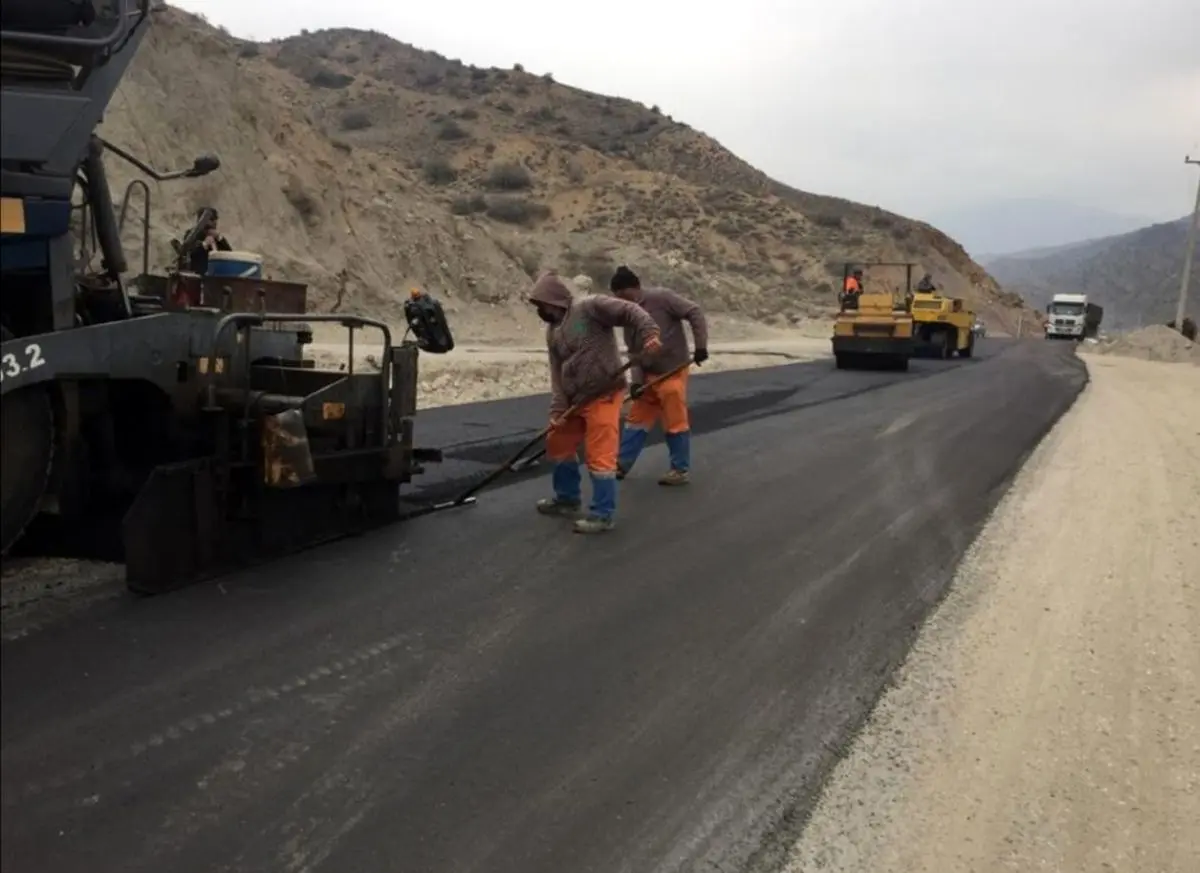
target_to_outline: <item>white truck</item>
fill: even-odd
[[[1046,310],[1045,335],[1047,339],[1072,339],[1080,341],[1086,338],[1097,336],[1103,313],[1103,308],[1096,304],[1089,302],[1086,294],[1075,294],[1063,293],[1054,295]]]

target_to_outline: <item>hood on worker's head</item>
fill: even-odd
[[[528,299],[543,315],[543,317],[557,315],[560,319],[571,306],[573,296],[570,290],[563,280],[554,271],[548,271],[541,274],[531,289]]]
[[[639,278],[629,267],[622,265],[617,268],[610,282],[610,291],[617,296],[629,302],[640,303],[644,297]]]

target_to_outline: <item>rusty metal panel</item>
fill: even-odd
[[[173,309],[208,308],[228,312],[268,312],[303,315],[307,310],[307,285],[302,283],[250,278],[201,276],[192,273],[182,272],[169,277],[152,275],[138,277],[138,287],[144,294],[162,299],[167,307]]]
[[[262,442],[264,483],[271,488],[297,488],[314,482],[317,477],[315,472],[306,429],[302,412],[296,408],[273,415],[265,416],[262,420],[261,438]]]

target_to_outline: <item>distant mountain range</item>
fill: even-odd
[[[942,230],[958,241],[972,256],[981,261],[1007,254],[1028,254],[1037,247],[1054,247],[1126,233],[1151,224],[1153,219],[1147,217],[1121,215],[1060,201],[1044,199],[1013,199],[950,211],[930,217],[930,223]]]
[[[1189,224],[1191,216],[1173,221],[1151,225],[1132,232],[1058,246],[1045,247],[993,258],[981,259],[988,271],[1008,290],[1020,293],[1031,304],[1042,309],[1054,293],[1084,293],[1105,307],[1104,324],[1110,328],[1132,328],[1140,324],[1165,323],[1174,318],[1177,303]],[[1200,314],[1200,263],[1194,263],[1189,283],[1188,314],[1195,318]]]

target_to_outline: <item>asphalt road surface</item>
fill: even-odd
[[[963,362],[919,362],[909,374],[838,373],[826,362],[698,378],[693,486],[675,491],[656,487],[664,449],[650,448],[621,490],[619,529],[599,538],[572,536],[564,523],[535,516],[531,504],[546,493],[544,470],[487,493],[476,507],[433,515],[296,556],[266,568],[153,599],[117,598],[2,647],[2,857],[5,873],[312,871],[327,873],[550,873],[772,870],[779,864],[839,747],[865,715],[976,531],[1024,456],[1074,398],[1087,376],[1064,345],[987,341],[982,358]],[[457,428],[458,445],[428,489],[458,485],[543,422],[545,399],[490,405],[463,407],[421,417],[421,437],[434,445]]]

